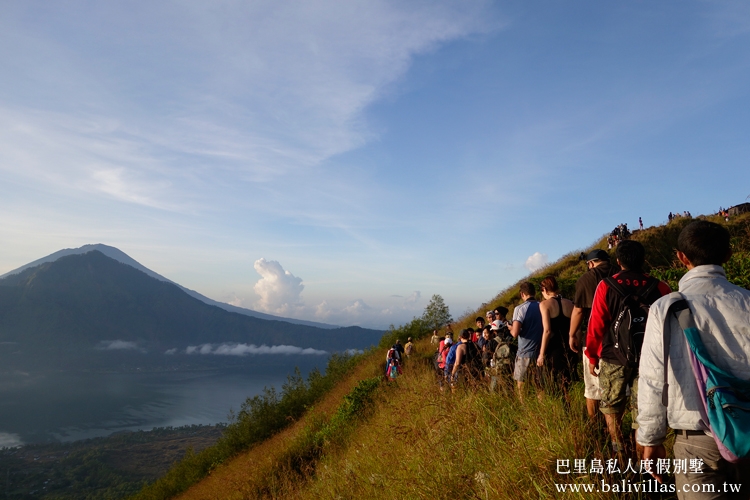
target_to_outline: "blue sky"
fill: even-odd
[[[662,223],[669,211],[710,212],[745,201],[750,192],[750,84],[750,5],[745,2],[394,2],[372,1],[237,2],[4,2],[0,8],[0,230],[0,274],[60,249],[98,242],[116,246],[151,269],[212,298],[271,313],[333,323],[382,327],[418,316],[433,293],[442,294],[455,316],[485,301],[528,272],[527,259],[552,260],[587,245],[619,223]]]

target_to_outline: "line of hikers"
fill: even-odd
[[[621,458],[625,452],[652,463],[666,458],[665,442],[668,426],[675,430],[674,459],[689,459],[698,466],[675,476],[679,499],[730,498],[681,492],[681,486],[742,482],[750,471],[750,291],[729,283],[722,266],[731,256],[729,232],[718,224],[700,220],[686,226],[679,235],[676,256],[689,270],[679,282],[680,292],[672,293],[668,284],[644,273],[645,249],[637,240],[622,240],[616,247],[616,264],[610,262],[609,252],[596,249],[585,256],[588,269],[577,281],[573,301],[561,297],[555,276],[546,276],[541,282],[542,302],[537,301],[534,284],[525,281],[520,286],[521,303],[515,307],[511,321],[506,321],[507,308],[499,307],[476,319],[476,329],[464,328],[455,342],[449,326],[442,341],[434,331],[431,342],[439,344],[434,358],[441,386],[488,381],[492,390],[514,380],[520,398],[528,385],[544,391],[555,390],[567,397],[567,388],[578,372],[575,365],[582,360],[587,414],[594,426],[603,413],[613,452]],[[629,406],[632,417],[633,434],[626,442],[622,430],[622,418]],[[750,498],[747,486],[738,498]],[[662,474],[651,472],[657,480],[662,481]]]
[[[684,211],[681,215],[678,210],[677,212],[673,213],[671,211],[668,215],[668,221],[670,222],[675,219],[682,217],[688,218],[692,218],[692,214],[688,211]]]
[[[510,326],[506,318],[509,309],[502,307],[486,312],[486,319],[480,316],[476,318],[476,328],[462,329],[459,336],[454,342],[454,335],[449,324],[444,339],[439,339],[436,329],[433,333],[432,343],[438,345],[433,361],[439,376],[441,387],[446,383],[453,389],[463,375],[466,381],[478,382],[483,379],[489,381],[493,390],[511,372],[517,349],[510,331]]]
[[[626,223],[622,223],[615,227],[607,237],[608,249],[612,249],[612,248],[617,246],[620,241],[626,240],[630,238],[631,234],[628,228]],[[640,229],[643,229],[642,219],[639,216],[639,221]]]
[[[537,302],[535,286],[529,282],[521,283],[520,294],[523,301],[514,311],[512,321],[507,320],[508,308],[500,307],[486,312],[486,318],[476,317],[476,329],[468,328],[461,330],[459,337],[454,343],[452,331],[448,328],[444,338],[439,341],[434,361],[442,388],[445,383],[453,389],[461,381],[472,384],[484,381],[489,383],[491,390],[509,387],[513,379],[521,397],[524,383],[531,372],[539,374],[534,382],[549,388],[561,388],[564,393],[575,375],[576,355],[568,346],[568,333],[573,306],[572,301],[560,297],[558,284],[555,276],[546,276],[541,283],[542,302]],[[433,343],[438,342],[436,332],[433,336]]]
[[[395,344],[387,351],[385,367],[385,376],[387,380],[394,380],[403,373],[402,368],[402,364],[404,356],[408,358],[414,351],[414,345],[411,337],[409,337],[405,346],[402,346],[400,339],[397,339]]]

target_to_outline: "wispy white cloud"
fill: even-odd
[[[237,356],[256,355],[323,355],[328,354],[327,351],[310,348],[304,348],[288,345],[272,345],[274,346],[249,344],[224,343],[216,345],[210,344],[205,344],[197,346],[189,346],[185,349],[186,354],[219,355]]]
[[[389,91],[391,85],[404,75],[416,55],[431,51],[443,43],[496,28],[500,22],[489,15],[492,6],[486,1],[402,2],[379,0],[365,3],[318,1],[223,3],[221,8],[201,2],[127,4],[114,2],[92,9],[86,4],[68,4],[65,9],[27,3],[5,9],[0,25],[2,45],[14,50],[0,50],[0,62],[10,69],[3,85],[11,109],[0,110],[0,144],[15,173],[34,183],[47,181],[67,190],[98,193],[125,202],[165,209],[183,208],[202,199],[202,207],[226,203],[227,189],[298,176],[332,156],[357,148],[374,138],[362,111]],[[265,204],[265,210],[283,209],[284,203]],[[24,14],[27,9],[36,13],[31,23]]]

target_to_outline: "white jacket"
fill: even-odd
[[[668,322],[671,333],[669,368],[669,388],[667,409],[662,404],[662,391],[664,383],[664,363],[663,340],[664,317],[670,304],[677,300],[671,296],[665,296],[655,302],[650,309],[640,361],[638,389],[638,423],[637,442],[645,447],[663,444],[668,426],[674,429],[697,430],[707,430],[708,426],[702,421],[699,410],[702,405],[688,356],[686,339],[674,315]],[[679,290],[687,300],[704,343],[714,363],[742,379],[750,379],[750,291],[732,284],[727,280],[723,267],[714,265],[695,266],[679,281]]]

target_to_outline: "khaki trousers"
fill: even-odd
[[[702,472],[691,472],[689,468],[687,474],[675,474],[675,483],[679,500],[707,500],[720,499],[743,500],[750,499],[750,464],[733,464],[723,459],[713,438],[704,434],[686,436],[676,429],[677,434],[674,446],[674,453],[675,459],[687,459],[689,464],[691,459],[701,459],[703,463]],[[741,484],[740,491],[732,494],[730,485]]]

